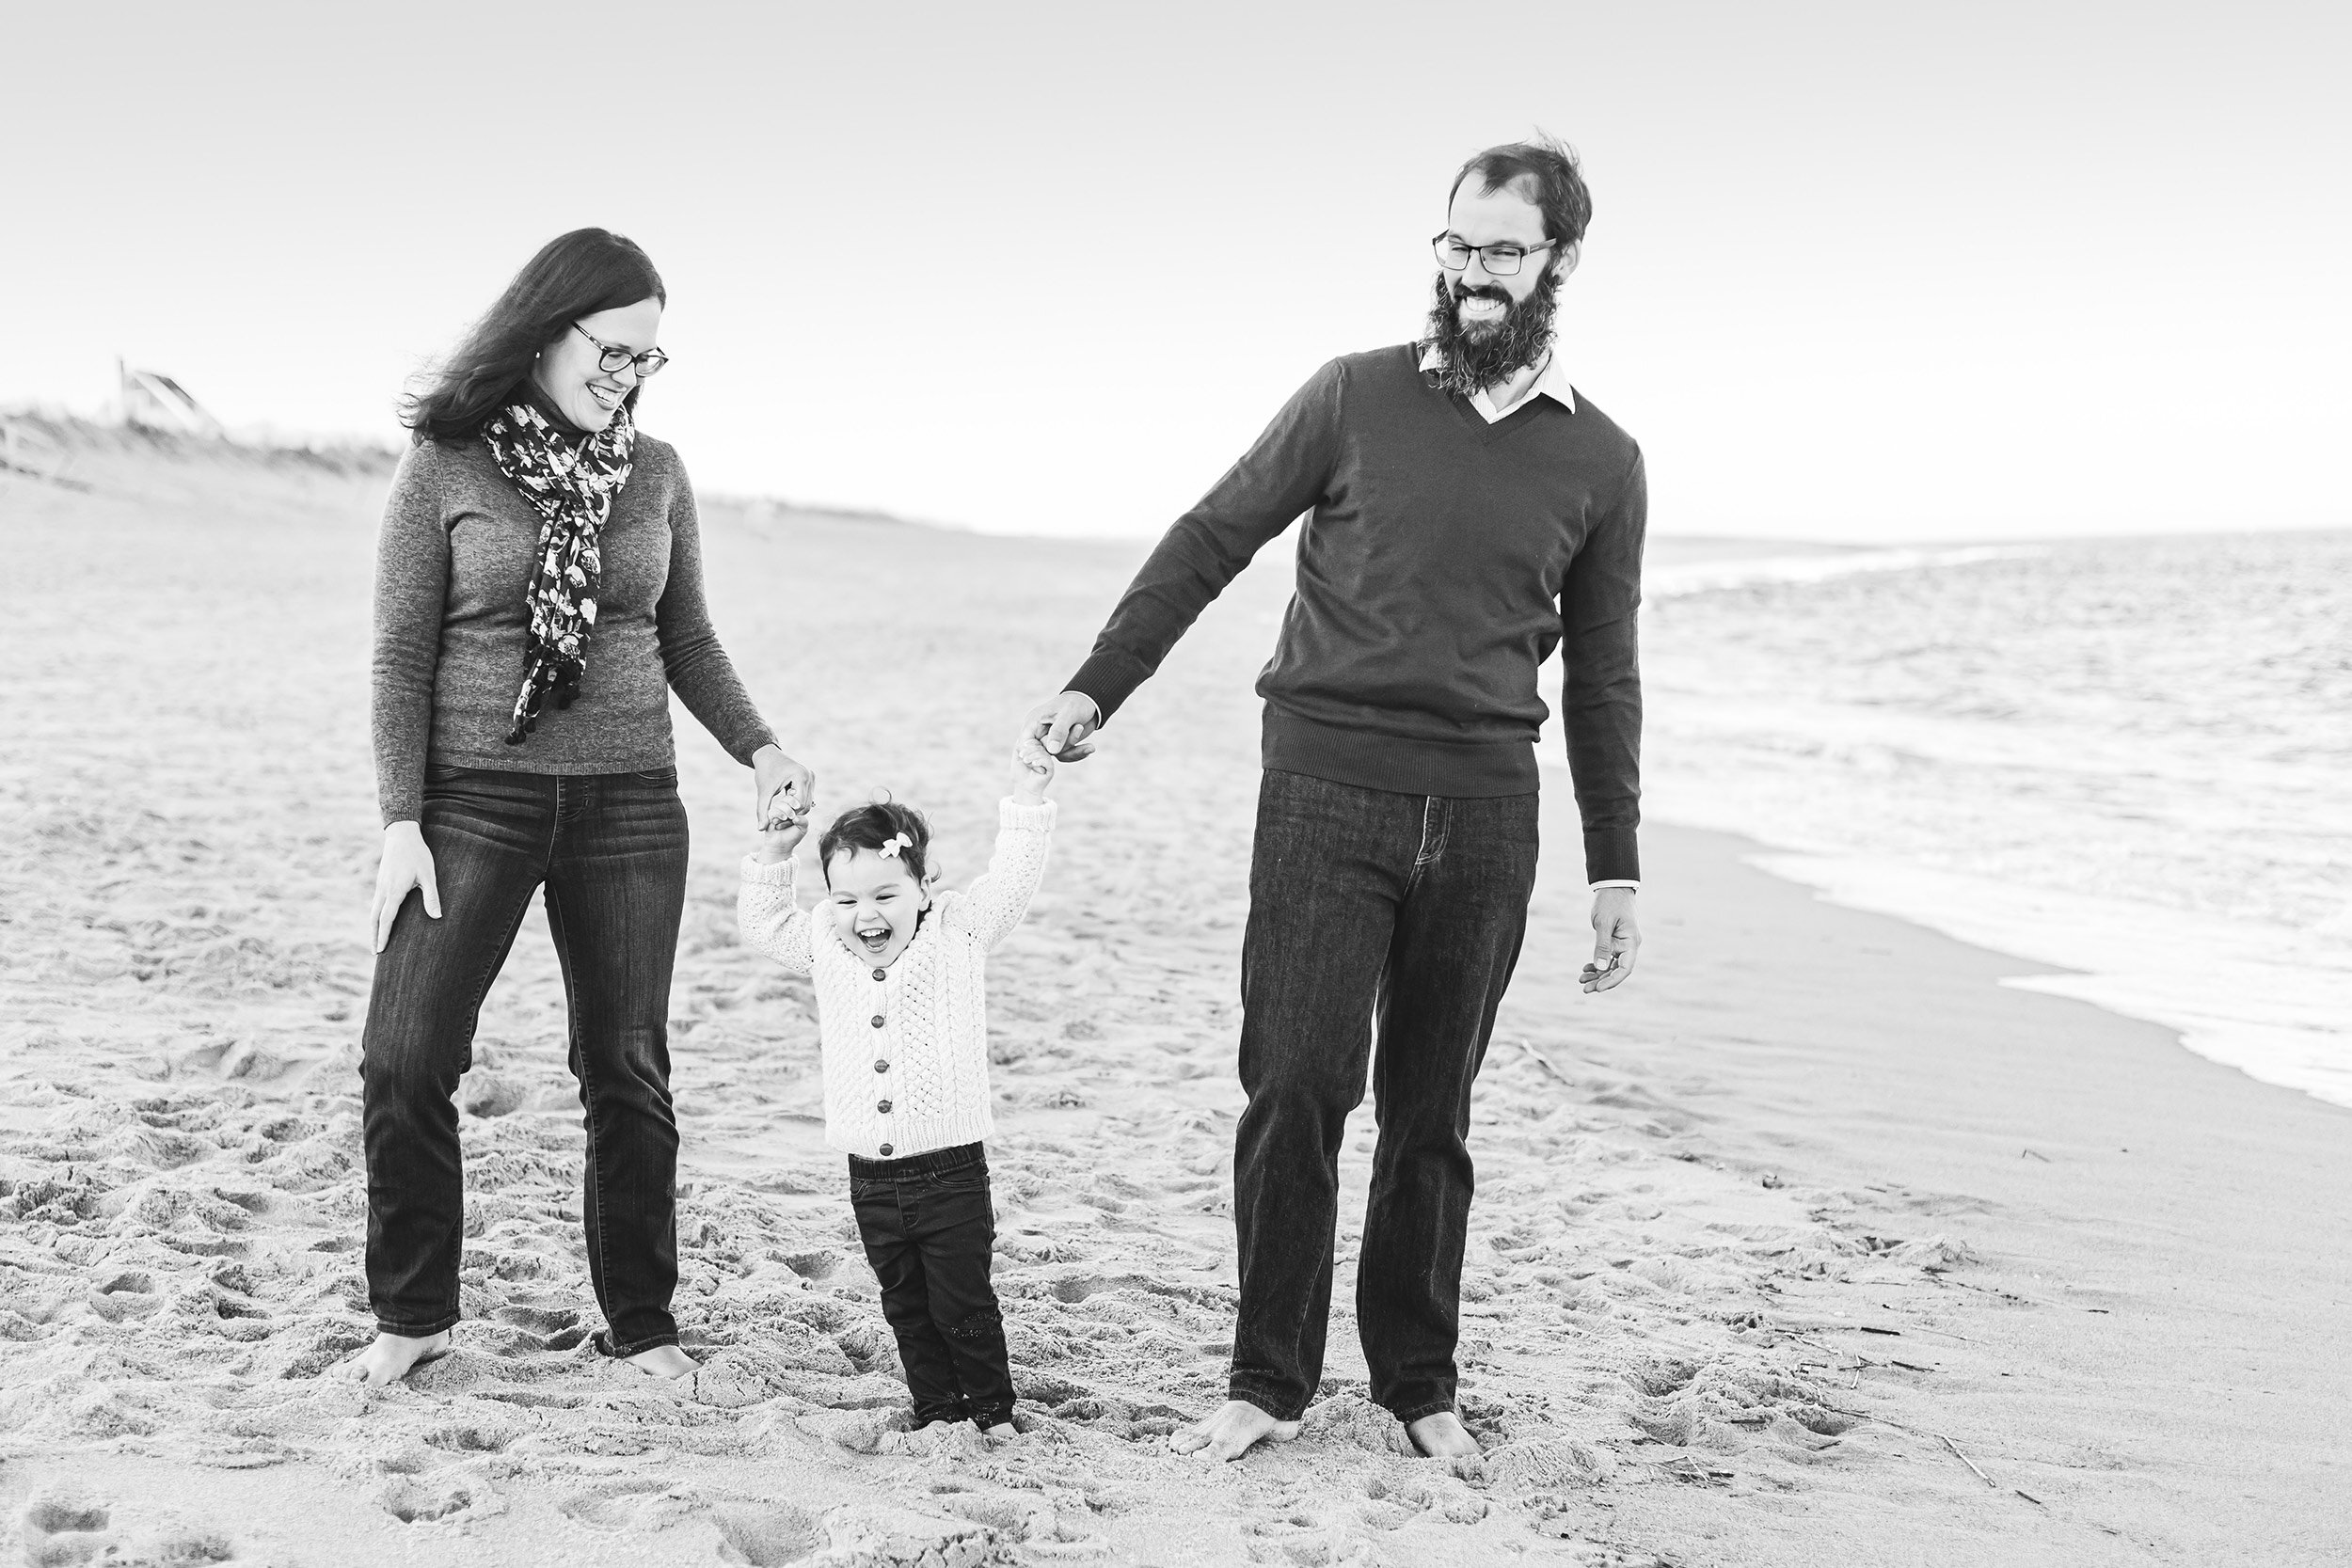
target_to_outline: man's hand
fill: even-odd
[[[1633,968],[1641,941],[1634,914],[1635,889],[1611,886],[1595,892],[1592,923],[1595,933],[1594,958],[1581,974],[1581,988],[1587,993],[1608,990],[1622,983]]]
[[[815,807],[814,772],[785,754],[776,745],[762,746],[752,757],[755,784],[755,813],[756,825],[764,832],[772,821],[791,815],[804,817]]]
[[[1023,722],[1023,735],[1036,737],[1047,753],[1064,762],[1076,762],[1090,754],[1094,749],[1088,737],[1101,728],[1100,709],[1092,699],[1080,692],[1065,691],[1032,709]]]

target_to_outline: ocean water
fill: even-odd
[[[1818,551],[1708,559],[1652,568],[1645,614],[1645,811],[1653,819],[1740,832],[1774,847],[1760,863],[1844,903],[1900,915],[1981,945],[2071,972],[2011,981],[2177,1028],[2188,1048],[2265,1080],[2352,1107],[2352,532],[2308,532],[2092,541],[1929,551]]]

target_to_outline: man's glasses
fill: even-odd
[[[637,377],[641,381],[657,373],[668,361],[668,356],[658,348],[637,353],[624,346],[608,343],[591,334],[575,323],[573,328],[600,350],[599,369],[606,373],[616,373],[625,367],[634,366]]]
[[[1548,241],[1530,247],[1510,244],[1497,244],[1476,246],[1469,245],[1449,231],[1433,237],[1432,245],[1437,259],[1448,271],[1465,271],[1473,254],[1478,257],[1486,272],[1496,277],[1515,276],[1520,271],[1524,258],[1533,251],[1550,248],[1555,243]]]

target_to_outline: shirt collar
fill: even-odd
[[[1527,399],[1541,394],[1549,396],[1573,414],[1576,409],[1574,394],[1563,358],[1556,342],[1549,352],[1546,364],[1526,394]],[[1442,370],[1446,363],[1444,354],[1434,344],[1425,344],[1418,368],[1424,372]]]

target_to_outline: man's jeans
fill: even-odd
[[[988,1171],[981,1145],[976,1143],[890,1160],[850,1159],[852,1202],[866,1255],[880,1282],[884,1315],[895,1334],[918,1424],[969,1419],[983,1430],[1010,1421],[1015,1402],[1006,1338],[990,1275],[994,1229]]]
[[[1454,1406],[1459,1282],[1474,1175],[1466,1144],[1473,1083],[1521,944],[1537,857],[1538,796],[1464,799],[1399,795],[1269,769],[1260,794],[1244,955],[1240,1075],[1248,1100],[1236,1137],[1235,1200],[1241,1293],[1229,1393],[1281,1419],[1297,1419],[1321,1381],[1332,1278],[1339,1154],[1345,1117],[1362,1099],[1369,1055],[1378,1132],[1357,1286],[1358,1321],[1375,1401],[1406,1422]]]
[[[569,1007],[570,1067],[579,1083],[587,1135],[583,1215],[591,1279],[609,1327],[598,1347],[622,1356],[677,1340],[669,1308],[676,1282],[675,1177],[678,1139],[669,1088],[666,1018],[685,890],[689,831],[674,771],[563,776],[429,766],[421,828],[434,859],[443,915],[428,919],[417,895],[406,900],[377,965],[363,1041],[364,1130],[370,1211],[366,1259],[372,1306],[383,1332],[422,1338],[458,1322],[464,1183],[454,1090],[469,1066],[480,1002],[502,965],[532,895],[544,882],[547,917],[562,966]]]

